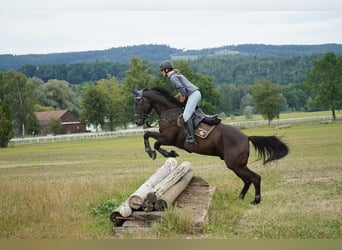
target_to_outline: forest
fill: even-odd
[[[24,65],[37,65],[64,64],[85,63],[108,62],[123,64],[129,64],[132,57],[138,57],[148,62],[155,63],[165,60],[192,59],[197,59],[205,57],[225,57],[233,55],[237,55],[245,57],[271,57],[313,55],[321,55],[329,51],[338,54],[342,54],[342,44],[299,45],[277,45],[255,44],[247,44],[223,46],[214,48],[208,48],[196,50],[186,50],[174,48],[167,45],[146,44],[140,45],[112,48],[104,50],[72,52],[41,54],[16,55],[6,54],[0,55],[0,69],[5,70],[13,69],[17,70]]]
[[[62,54],[37,55],[33,58],[61,56],[55,63],[37,64],[25,64],[16,69],[6,69],[0,70],[0,101],[10,106],[16,134],[22,134],[23,122],[26,123],[25,132],[29,133],[37,128],[33,112],[50,110],[69,109],[80,115],[81,119],[85,122],[99,125],[105,129],[114,130],[118,127],[125,127],[132,121],[133,109],[133,98],[131,92],[133,88],[142,89],[156,85],[162,85],[172,91],[167,79],[162,78],[158,70],[160,61],[165,60],[172,60],[177,68],[191,81],[200,87],[203,96],[200,107],[207,113],[218,113],[222,116],[244,115],[249,118],[261,110],[253,98],[257,94],[256,86],[275,90],[279,96],[279,112],[306,111],[313,111],[327,109],[340,109],[342,97],[341,88],[342,56],[341,45],[303,46],[269,46],[263,45],[232,47],[223,47],[215,49],[182,52],[167,46],[145,45],[145,56],[153,52],[156,46],[160,52],[168,52],[164,56],[155,52],[153,58],[149,61],[135,55],[132,51],[128,52],[131,48],[126,48],[127,56],[131,55],[129,63],[100,60],[96,59],[96,53],[84,52],[79,55],[93,55],[93,61],[83,62],[77,53],[66,53],[62,61]],[[334,96],[329,98],[335,102],[319,99],[318,90],[321,86],[312,87],[319,76],[314,70],[325,57],[324,65],[335,70],[333,82],[335,91]],[[66,62],[69,57],[78,58],[77,62]],[[132,50],[136,53],[142,48],[136,45]],[[5,58],[0,55],[0,65],[4,65],[2,59]],[[327,51],[323,49],[332,49],[336,52]],[[273,114],[272,119],[278,116]],[[97,117],[90,116],[95,113]]]
[[[308,71],[313,63],[320,55],[302,56],[295,56],[263,57],[259,58],[255,57],[231,56],[221,57],[202,57],[197,59],[187,60],[194,71],[211,77],[216,85],[231,84],[252,84],[257,81],[263,79],[267,79],[280,84],[300,83],[305,81],[307,69]],[[113,76],[120,80],[124,80],[125,76],[125,72],[128,68],[128,64],[115,63],[111,62],[94,62],[90,63],[56,64],[31,65],[24,65],[17,70],[29,77],[37,77],[45,81],[53,79],[65,80],[72,84],[81,84],[85,82],[94,82],[106,77],[108,74]],[[149,66],[151,67],[154,74],[158,74],[158,68],[159,62],[149,62]]]

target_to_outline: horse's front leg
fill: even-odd
[[[174,150],[168,151],[160,147],[162,145],[158,140],[156,143],[155,141],[154,148],[155,149],[165,157],[175,157],[179,156]]]
[[[144,137],[145,152],[147,152],[151,159],[152,158],[154,161],[156,158],[156,153],[153,149],[152,151],[149,141],[149,137],[152,137],[152,134],[156,134],[153,132],[148,132],[150,131],[146,132],[145,132],[143,137]]]
[[[161,133],[147,131],[146,133],[145,131],[144,138],[145,150],[148,154],[153,160],[156,159],[156,154],[155,150],[157,150],[159,152],[165,157],[175,157],[179,155],[174,151],[173,150],[169,152],[164,149],[163,149],[159,146],[164,145],[170,145],[170,140],[169,136],[171,135],[165,135]],[[150,145],[149,140],[150,136],[151,137],[156,140],[155,144],[154,145],[154,150],[152,150]]]

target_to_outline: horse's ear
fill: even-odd
[[[141,98],[142,96],[142,91],[141,90],[133,89],[132,91],[135,95],[136,98]]]

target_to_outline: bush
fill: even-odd
[[[9,107],[7,104],[0,102],[0,147],[7,147],[9,142],[12,137],[13,139],[13,132],[12,121],[10,112]]]

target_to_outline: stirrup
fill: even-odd
[[[186,138],[186,143],[193,144],[197,144],[197,140],[193,137],[189,136]]]

